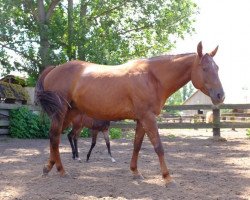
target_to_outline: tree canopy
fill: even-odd
[[[191,0],[81,0],[11,0],[13,1],[0,0],[0,10],[1,14],[0,23],[0,63],[4,68],[6,73],[15,70],[27,72],[29,76],[36,78],[39,73],[48,65],[54,65],[65,62],[72,59],[77,59],[100,63],[101,64],[118,64],[134,58],[143,57],[148,57],[168,51],[175,46],[175,38],[183,37],[188,33],[192,33],[194,30],[192,26],[197,12],[197,5]]]

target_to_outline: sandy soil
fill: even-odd
[[[133,180],[129,169],[129,165],[133,147],[133,139],[126,139],[112,140],[111,143],[112,152],[117,162],[113,164],[109,159],[104,141],[100,134],[98,141],[96,149],[94,149],[89,163],[84,162],[80,163],[71,159],[71,152],[69,144],[65,137],[62,138],[60,149],[63,164],[70,176],[61,179],[54,168],[47,178],[41,176],[42,168],[48,158],[49,144],[49,140],[23,140],[7,138],[0,138],[0,199],[4,200],[17,199],[15,200],[32,199],[67,199],[71,200],[86,199],[174,199],[197,199],[201,200],[212,199],[227,200],[250,199],[250,140],[246,136],[246,130],[239,130],[235,132],[231,130],[222,130],[222,136],[226,138],[228,142],[218,142],[207,139],[212,135],[211,131],[201,130],[161,130],[160,132],[165,151],[165,155],[172,175],[176,182],[177,186],[166,188],[161,178],[158,159],[149,141],[145,138],[140,154],[139,168],[146,179],[139,181]],[[90,139],[80,139],[79,144],[81,157],[84,161],[90,144]]]

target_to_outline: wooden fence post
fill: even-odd
[[[213,136],[216,137],[220,137],[220,109],[218,108],[213,108],[213,126],[214,124],[213,132]]]

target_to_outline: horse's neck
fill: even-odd
[[[160,91],[162,97],[164,101],[175,92],[186,84],[191,80],[191,72],[192,68],[196,55],[197,54],[185,54],[187,55],[179,56],[170,56],[165,58],[154,60],[151,61],[150,70],[154,75],[159,82],[162,87],[162,91]]]

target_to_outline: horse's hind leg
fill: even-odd
[[[110,144],[109,135],[109,131],[107,130],[103,131],[102,130],[106,144],[110,158],[111,158],[111,160],[113,163],[116,162],[114,158],[112,157],[111,152]]]
[[[171,175],[170,177],[169,171],[165,162],[164,153],[164,151],[159,134],[157,125],[156,120],[154,115],[148,114],[149,115],[145,115],[143,119],[140,120],[144,129],[148,136],[154,148],[154,149],[158,156],[163,179],[164,179],[166,185],[172,181]]]
[[[137,168],[137,164],[139,152],[141,148],[142,143],[145,133],[145,132],[140,122],[138,120],[137,123],[135,136],[134,143],[134,148],[132,157],[130,165],[130,168],[133,174],[134,178],[134,179],[143,178],[143,177],[139,172]]]
[[[64,115],[59,119],[54,119],[52,118],[50,130],[50,157],[47,165],[44,166],[43,170],[43,174],[46,175],[50,172],[54,164],[55,164],[57,169],[61,176],[63,176],[65,175],[65,171],[62,164],[59,151],[60,136],[62,129]]]
[[[87,155],[87,157],[86,161],[88,162],[93,148],[95,147],[96,143],[97,135],[99,131],[97,130],[92,130],[91,128],[92,141],[90,149]]]

